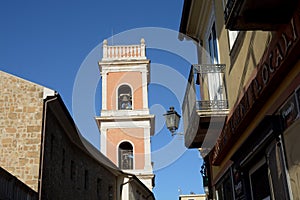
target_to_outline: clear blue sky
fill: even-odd
[[[147,48],[147,56],[151,61],[151,82],[149,86],[149,104],[150,112],[156,115],[156,131],[151,140],[152,156],[156,177],[155,195],[158,200],[177,200],[179,193],[187,194],[192,191],[196,193],[203,193],[201,176],[199,172],[202,161],[197,150],[185,150],[183,143],[183,139],[179,137],[171,137],[164,124],[163,115],[171,104],[181,114],[181,106],[190,65],[195,61],[193,45],[188,42],[181,42],[177,38],[183,4],[183,0],[154,0],[150,1],[134,0],[123,1],[113,0],[83,1],[41,0],[0,0],[0,70],[10,73],[55,90],[59,92],[81,132],[92,144],[99,148],[100,141],[99,133],[96,129],[96,125],[93,116],[99,115],[101,98],[101,81],[96,61],[101,59],[101,44],[104,39],[109,39],[109,44],[138,44],[141,37],[145,37]],[[84,112],[90,108],[91,112],[86,112],[81,119],[78,115]],[[93,91],[88,96],[83,95],[83,91]],[[183,132],[182,122],[179,131]]]

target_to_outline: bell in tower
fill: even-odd
[[[120,94],[120,96],[119,96],[121,108],[119,109],[126,110],[130,110],[132,109],[131,98],[130,94]]]
[[[121,110],[131,110],[132,108],[132,101],[131,88],[127,85],[121,85],[118,90],[118,97],[119,95],[118,104],[118,109]]]

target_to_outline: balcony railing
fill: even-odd
[[[277,29],[280,25],[285,24],[290,20],[293,13],[297,4],[296,0],[287,1],[283,0],[228,0],[224,12],[225,24],[227,29],[234,30],[266,30],[268,31]]]
[[[200,111],[215,110],[223,110],[228,109],[228,101],[226,100],[208,100],[204,101],[197,101],[196,104],[196,109]]]
[[[146,59],[145,50],[145,43],[144,39],[141,39],[141,44],[139,45],[119,45],[109,46],[107,40],[104,40],[103,45],[103,56],[102,60],[104,61],[115,60],[133,59],[137,60],[142,59]]]
[[[216,137],[220,131],[217,127],[222,127],[224,120],[228,113],[228,102],[226,96],[226,89],[224,73],[225,71],[225,65],[221,64],[202,64],[200,65],[193,65],[191,69],[182,108],[182,115],[184,124],[185,144],[188,148],[198,148],[203,147],[202,144],[207,136],[209,127],[210,127],[209,133],[213,136],[208,135],[208,137]],[[207,148],[211,148],[208,144]],[[213,140],[207,139],[211,142]],[[204,145],[207,145],[206,141]]]
[[[216,110],[221,110],[228,109],[228,102],[226,96],[226,89],[224,76],[225,66],[224,64],[208,64],[202,65],[196,64],[192,66],[187,86],[184,100],[184,104],[188,104],[191,110],[191,106],[194,105],[196,106],[193,108],[199,111]],[[196,94],[196,85],[200,85],[200,94]],[[196,101],[199,97],[201,100]],[[210,98],[215,97],[212,99]]]
[[[215,73],[224,73],[225,67],[227,65],[223,64],[195,64],[191,67],[193,67],[194,73],[194,74],[201,73],[199,74]]]

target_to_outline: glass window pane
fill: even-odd
[[[251,185],[252,195],[252,199],[259,200],[270,198],[270,190],[268,178],[268,168],[266,163],[265,163],[257,169],[251,174],[250,175]]]

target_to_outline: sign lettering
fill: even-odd
[[[220,161],[221,154],[224,155],[226,154],[225,149],[233,139],[232,134],[242,134],[242,131],[240,130],[242,122],[247,118],[249,120],[250,116],[255,115],[256,110],[251,109],[253,106],[261,103],[262,96],[267,93],[270,82],[272,82],[274,76],[278,76],[282,75],[276,72],[285,67],[287,68],[287,64],[284,63],[289,57],[291,51],[295,50],[295,46],[299,43],[299,29],[296,29],[295,23],[295,19],[297,19],[297,26],[300,26],[299,17],[297,12],[294,17],[291,19],[290,24],[285,27],[285,29],[278,31],[279,37],[274,37],[270,43],[270,48],[265,51],[266,56],[262,57],[262,59],[266,59],[257,66],[258,70],[256,76],[252,81],[246,91],[244,96],[236,107],[231,117],[225,126],[217,142],[215,150],[213,156],[214,164]],[[289,115],[289,112],[295,108],[291,105],[282,115]],[[300,91],[299,93],[299,99],[300,97]]]

